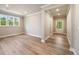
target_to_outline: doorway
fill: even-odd
[[[66,22],[67,24],[66,17],[67,16],[63,15],[61,16],[53,16],[53,33],[64,34],[66,34],[67,31],[66,24],[67,26]]]
[[[49,9],[48,12],[52,18],[53,23],[52,21],[52,28],[51,26],[52,30],[51,32],[54,34],[54,33],[61,34],[65,34],[66,36],[67,32],[67,17],[69,10],[69,5],[63,5],[65,6],[60,6],[53,8]]]
[[[49,42],[51,43],[54,44],[56,47],[63,48],[63,49],[66,48],[66,49],[70,49],[70,43],[69,43],[69,32],[71,34],[71,32],[70,32],[71,30],[70,28],[72,27],[70,25],[72,24],[70,22],[72,22],[70,21],[71,19],[70,18],[71,13],[68,12],[70,11],[70,5],[62,5],[62,6],[56,6],[56,7],[52,7],[52,8],[42,11],[43,18],[42,19],[44,23],[43,23],[43,34],[45,35],[43,36],[45,38],[46,41],[46,43],[49,43]],[[48,15],[50,16],[48,17]],[[49,27],[48,25],[50,25]],[[49,31],[48,29],[50,29]],[[55,45],[54,43],[56,43]],[[60,45],[60,46],[57,46]],[[51,19],[53,19],[51,20]],[[67,43],[65,44],[65,43]],[[57,45],[57,44],[59,44]],[[47,13],[47,14],[46,14]],[[48,18],[47,17],[48,17]],[[50,22],[49,22],[50,21]],[[70,31],[69,30],[70,30]],[[49,33],[48,33],[49,32]]]

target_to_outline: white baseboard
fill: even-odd
[[[43,43],[47,42],[45,41],[51,36],[47,36],[45,39],[41,39],[41,42]]]
[[[8,35],[0,36],[0,38],[3,38],[11,36],[23,34],[24,33],[18,33],[16,34],[12,34]]]
[[[74,55],[78,55],[77,54],[74,48],[73,48],[68,49],[74,53]]]
[[[48,36],[44,39],[46,40],[51,37],[49,36]]]
[[[71,49],[71,42],[69,38],[67,37],[70,47]]]
[[[44,43],[45,43],[45,41],[49,38],[51,37],[49,36],[48,35],[45,39],[41,39],[41,42]]]
[[[77,54],[74,48],[71,47],[71,42],[67,36],[67,38],[70,46],[69,50],[73,52],[75,56],[76,54],[77,56]]]
[[[54,35],[51,33],[44,39],[46,40],[52,36]]]
[[[42,41],[40,42],[45,43],[45,40],[43,39],[40,40]]]
[[[40,38],[42,37],[40,36],[29,33],[25,33],[28,35]]]

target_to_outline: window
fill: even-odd
[[[19,26],[20,25],[20,21],[18,17],[14,17],[14,22],[15,26]]]
[[[0,15],[0,24],[1,26],[5,26],[6,24],[6,16],[4,15]]]
[[[20,17],[12,16],[8,15],[4,15],[0,14],[0,27],[3,26],[19,26],[20,24]]]
[[[13,18],[14,17],[8,16],[7,21],[6,21],[8,26],[13,26]]]
[[[57,20],[57,26],[56,24],[57,29],[62,29],[63,27],[63,21],[61,20]]]

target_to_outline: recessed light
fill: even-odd
[[[56,10],[57,11],[59,11],[58,7]]]
[[[5,6],[8,7],[10,5],[6,4]]]
[[[58,15],[61,15],[59,12]]]

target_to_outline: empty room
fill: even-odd
[[[77,4],[0,4],[0,55],[72,55],[79,54],[79,45],[78,47],[79,35],[79,5]]]

